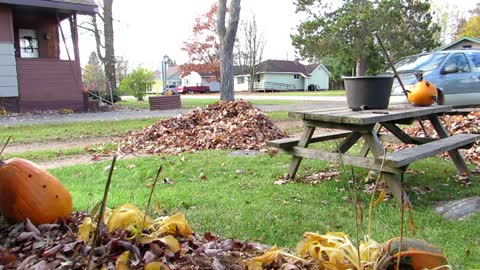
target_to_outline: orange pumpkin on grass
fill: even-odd
[[[0,213],[6,217],[9,221],[16,222],[21,222],[28,218],[35,224],[53,223],[57,218],[68,217],[72,214],[72,198],[70,194],[58,179],[36,164],[28,160],[17,158],[13,158],[5,161],[0,160]]]

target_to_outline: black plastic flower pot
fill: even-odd
[[[360,76],[358,77],[343,77],[346,94],[347,104],[349,108],[366,110],[369,109],[387,109],[389,104],[389,103],[394,76]]]

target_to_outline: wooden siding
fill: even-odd
[[[0,43],[0,97],[18,97],[18,85],[16,69],[16,65],[14,55],[15,51],[14,48],[13,43]]]
[[[304,82],[305,80],[303,76],[298,73],[265,73],[265,80],[267,84],[265,85],[272,84],[277,84],[292,85],[290,90],[304,90]],[[294,75],[299,75],[299,79],[294,79]],[[277,90],[275,89],[266,89],[269,90]],[[284,90],[282,89],[277,89],[280,90]]]
[[[17,59],[17,68],[19,85],[20,99],[20,109],[22,112],[34,110],[52,110],[64,108],[79,110],[83,110],[83,97],[81,85],[81,75],[80,70],[76,62],[48,59]]]
[[[320,65],[310,74],[312,76],[308,78],[307,87],[311,84],[317,85],[321,88],[319,89],[325,90],[329,88],[329,75],[327,71]]]
[[[444,50],[448,50],[463,49],[467,48],[476,49],[480,49],[480,43],[476,42],[473,42],[468,40],[464,40],[464,41],[458,43],[450,47],[443,49]]]
[[[14,41],[14,34],[13,29],[12,14],[11,9],[4,7],[0,7],[0,42],[4,42],[11,43]]]

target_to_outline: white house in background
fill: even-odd
[[[257,70],[255,78],[254,89],[256,91],[262,91],[266,90],[270,91],[319,90],[326,90],[329,86],[329,77],[331,74],[323,64],[314,64],[304,65],[297,60],[293,61],[283,60],[267,60],[257,65]],[[242,72],[237,71],[234,77],[235,77],[234,85],[235,91],[248,91],[248,87],[250,76]]]
[[[184,86],[209,86],[211,92],[216,92],[220,91],[220,84],[218,81],[214,80],[214,76],[213,75],[205,74],[201,74],[197,72],[193,71],[190,74],[181,78],[181,85]]]

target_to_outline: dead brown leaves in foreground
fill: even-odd
[[[109,230],[109,224],[102,224],[97,245],[94,250],[93,263],[93,269],[167,269],[171,270],[182,269],[235,269],[242,270],[246,268],[245,262],[261,253],[265,246],[243,241],[229,239],[223,240],[208,233],[202,235],[189,231],[183,234],[179,228],[180,222],[176,221],[166,225],[167,220],[176,218],[173,216],[142,230],[152,234],[145,236],[135,237],[135,226],[126,228],[121,226],[114,230]],[[52,224],[43,224],[38,227],[28,222],[10,225],[0,219],[0,236],[2,240],[0,247],[0,269],[86,269],[88,255],[92,247],[89,235],[96,223],[84,221],[94,219],[89,215],[82,213],[74,213],[71,218]],[[131,217],[127,217],[128,221],[133,224]]]
[[[128,154],[176,154],[184,152],[213,149],[226,149],[259,150],[266,141],[288,137],[285,133],[276,126],[263,112],[244,100],[232,102],[222,101],[203,108],[198,108],[189,113],[180,115],[176,117],[160,121],[137,132],[133,132],[122,140],[122,146],[121,151]]]

